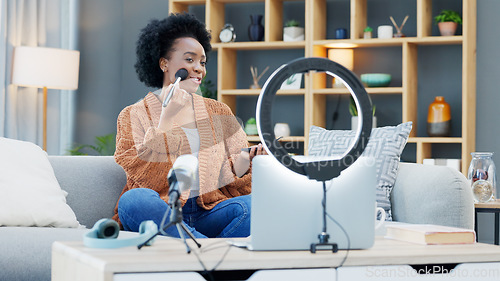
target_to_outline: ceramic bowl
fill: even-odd
[[[361,80],[366,86],[367,87],[386,87],[390,84],[391,80],[391,76],[390,74],[380,73],[368,73],[366,74],[361,74]]]

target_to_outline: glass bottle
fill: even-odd
[[[491,201],[496,199],[496,170],[495,165],[492,158],[493,154],[492,152],[471,152],[472,158],[468,172],[468,179],[471,185],[475,202],[486,202]]]

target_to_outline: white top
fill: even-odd
[[[181,127],[185,133],[188,139],[191,150],[192,151],[192,155],[198,158],[198,153],[200,149],[200,139],[199,135],[198,130],[199,129],[195,128],[194,129]],[[199,178],[200,177],[196,176],[192,184],[192,185],[189,198],[195,197],[199,195]]]

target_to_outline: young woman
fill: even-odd
[[[145,220],[154,220],[159,226],[165,214],[168,222],[171,209],[167,203],[169,187],[167,175],[178,157],[185,154],[192,154],[198,158],[198,176],[189,191],[183,193],[181,197],[182,209],[184,221],[195,237],[244,237],[249,235],[250,225],[251,160],[256,155],[265,153],[261,145],[252,147],[250,153],[240,150],[249,146],[244,132],[227,105],[211,99],[207,99],[195,94],[206,73],[207,54],[211,49],[210,41],[211,37],[204,24],[190,14],[172,14],[164,20],[153,20],[142,30],[137,43],[137,60],[135,67],[139,78],[147,86],[160,89],[149,93],[140,101],[123,109],[118,118],[117,125],[117,146],[114,159],[126,171],[127,183],[116,206],[114,219],[118,221],[125,230],[137,231],[141,222]],[[175,80],[175,73],[182,68],[188,71],[188,77],[180,82],[167,106],[161,106]],[[171,227],[166,230],[168,235],[179,237],[176,227]]]

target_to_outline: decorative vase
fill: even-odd
[[[491,201],[496,199],[496,168],[492,158],[493,152],[471,152],[472,158],[468,172],[468,179],[471,185],[475,202],[486,202]]]
[[[257,135],[258,133],[258,131],[256,123],[256,119],[252,117],[248,119],[245,125],[244,130],[247,135]]]
[[[262,41],[264,36],[264,28],[261,22],[263,17],[263,16],[259,14],[260,15],[250,15],[251,23],[248,28],[248,32],[249,40],[252,41]]]
[[[289,137],[290,135],[290,129],[288,124],[286,123],[276,123],[274,127],[274,133],[276,138],[285,137]]]
[[[283,40],[284,42],[299,41],[304,41],[305,37],[304,32],[304,28],[302,27],[284,27]]]
[[[445,137],[450,135],[451,129],[451,114],[450,105],[446,102],[442,96],[437,96],[434,100],[429,106],[428,110],[427,127],[427,132],[429,136],[434,137]]]
[[[248,122],[245,126],[244,130],[247,135],[257,135],[258,133],[257,125],[255,124],[248,124]]]
[[[358,116],[352,116],[351,119],[351,130],[357,130],[358,126]],[[377,126],[377,118],[378,117],[374,116],[372,118],[372,128],[376,128]]]
[[[441,35],[444,36],[451,36],[455,35],[458,24],[455,22],[439,22],[438,25],[439,30]]]

